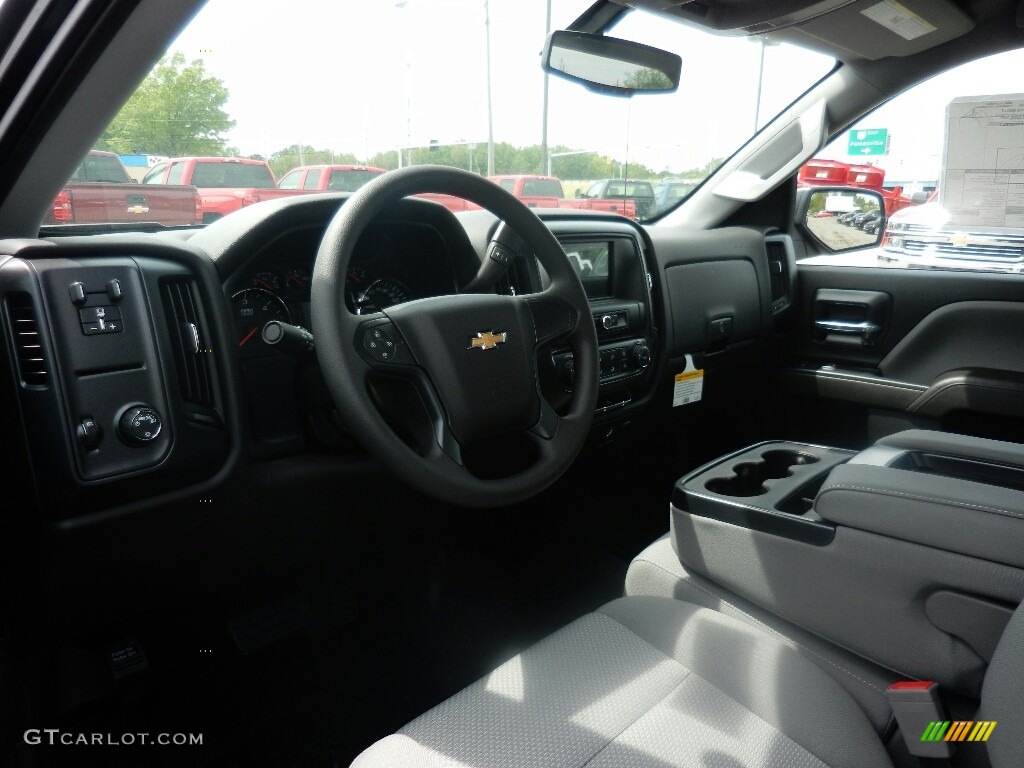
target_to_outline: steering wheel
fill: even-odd
[[[312,322],[318,358],[328,388],[343,420],[368,451],[408,485],[432,497],[469,506],[497,506],[524,500],[549,486],[565,471],[583,447],[592,421],[598,390],[598,354],[596,332],[584,290],[562,247],[544,223],[518,199],[485,178],[461,170],[438,166],[414,166],[381,175],[358,190],[341,207],[325,231],[317,256],[312,279]],[[513,296],[490,293],[463,293],[415,300],[370,314],[354,315],[345,304],[345,279],[357,240],[376,215],[399,199],[426,191],[463,197],[491,211],[518,235],[548,273],[551,284],[540,293]],[[371,392],[379,377],[397,377],[413,384],[430,420],[429,437],[418,450],[399,437],[379,409]],[[465,447],[507,434],[522,436],[534,446],[532,463],[502,477],[498,466],[484,478],[469,470],[463,460]],[[575,359],[572,395],[565,413],[559,415],[541,394],[537,360],[540,346],[554,342],[568,343]],[[495,237],[475,280],[469,284],[493,291],[495,282],[515,254]]]

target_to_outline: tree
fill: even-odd
[[[228,146],[224,134],[235,126],[235,121],[222,109],[230,94],[221,79],[207,75],[202,58],[187,63],[184,54],[176,52],[162,59],[130,98],[102,135],[98,148],[119,152],[170,156],[223,155],[237,152]]]
[[[643,68],[638,70],[624,80],[622,86],[638,91],[660,91],[673,90],[674,86],[672,80],[665,74],[658,70],[650,68]]]

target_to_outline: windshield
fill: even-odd
[[[628,14],[609,34],[673,51],[682,57],[682,80],[676,93],[637,95],[630,99],[601,95],[542,71],[539,57],[546,35],[545,4],[506,0],[401,0],[367,3],[338,3],[331,0],[292,0],[286,14],[274,3],[250,4],[239,14],[236,0],[211,0],[180,35],[94,146],[117,154],[127,166],[162,170],[140,175],[149,184],[269,190],[261,195],[202,197],[204,223],[265,198],[329,191],[353,192],[375,174],[360,170],[288,176],[293,169],[316,163],[340,163],[386,171],[408,165],[435,164],[459,167],[484,176],[526,176],[513,195],[557,197],[560,206],[601,208],[600,199],[579,200],[599,182],[618,181],[603,194],[652,199],[654,186],[670,179],[691,190],[782,109],[833,68],[833,59],[794,47],[713,35],[639,10]],[[551,28],[564,28],[586,10],[593,0],[552,0]],[[624,210],[642,221],[662,214],[682,199],[673,195],[665,206],[641,202]],[[243,157],[252,163],[178,163],[196,157]],[[151,201],[149,219],[161,222]],[[291,40],[305,43],[289,52]],[[623,210],[620,200],[606,210]],[[322,33],[323,45],[309,44]]]

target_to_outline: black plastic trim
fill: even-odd
[[[787,506],[795,495],[821,481],[833,467],[853,456],[855,452],[822,446],[784,441],[767,441],[752,445],[709,462],[679,479],[673,489],[671,501],[675,510],[817,546],[827,546],[835,537],[835,525],[823,520],[812,511],[802,514],[780,511],[778,507]],[[724,465],[758,460],[771,450],[813,454],[813,461],[805,465],[806,469],[775,479],[776,487],[762,495],[745,497],[731,497],[705,489],[707,481],[721,475]],[[741,498],[760,499],[765,503],[760,504],[737,500]]]

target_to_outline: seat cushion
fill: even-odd
[[[788,645],[761,630],[714,611],[677,600],[657,597],[626,597],[581,618],[502,665],[498,669],[361,753],[352,768],[566,768],[591,767],[649,768],[725,766],[868,768],[892,765],[880,741],[862,711],[836,682]]]
[[[894,717],[885,690],[892,682],[908,679],[911,675],[887,669],[871,662],[791,623],[712,582],[682,565],[675,551],[670,534],[654,542],[633,559],[625,578],[625,594],[670,597],[711,609],[756,627],[791,646],[837,681],[862,708],[878,734],[884,738],[891,734],[895,726]]]

